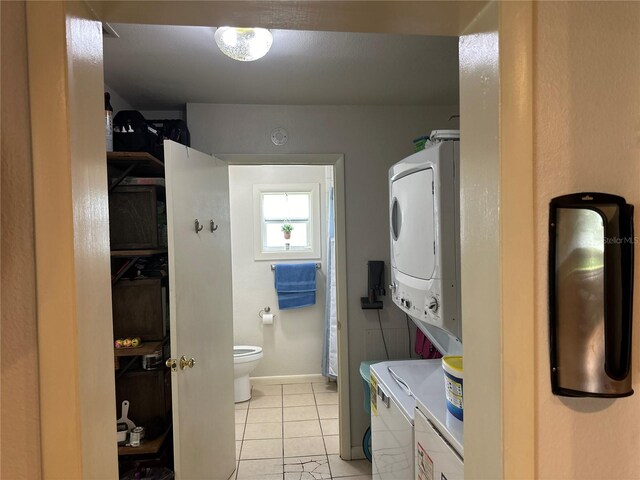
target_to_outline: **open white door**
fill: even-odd
[[[223,161],[171,141],[164,141],[169,261],[171,359],[177,359],[178,366],[172,373],[173,430],[176,478],[180,480],[203,479],[228,479],[235,469],[232,304],[228,166]],[[179,366],[182,355],[187,361],[193,357],[196,364]],[[196,219],[201,226],[196,233]]]

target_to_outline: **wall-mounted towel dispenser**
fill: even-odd
[[[634,242],[633,223],[633,206],[626,203],[624,198],[609,194],[589,192],[563,196],[551,199],[549,217],[549,314],[551,383],[553,394],[565,396],[623,397],[633,394],[631,378],[631,345]]]

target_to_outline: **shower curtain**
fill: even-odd
[[[334,190],[332,186],[328,191],[327,200],[327,250],[326,273],[326,289],[324,342],[322,364],[322,375],[333,379],[337,378],[338,369],[337,346],[337,314],[336,291],[335,248],[334,194]]]

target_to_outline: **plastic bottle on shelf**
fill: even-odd
[[[113,109],[110,103],[110,94],[107,92],[104,93],[105,103],[105,124],[106,146],[106,151],[113,151]]]

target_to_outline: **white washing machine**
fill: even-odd
[[[435,375],[423,384],[423,388],[416,392],[417,399],[414,417],[415,467],[415,480],[464,480],[463,422],[452,415],[446,408],[444,381],[441,368],[440,376]]]
[[[380,362],[371,366],[371,388],[372,472],[374,480],[463,480],[462,457],[462,423],[446,410],[444,380],[440,359]],[[458,470],[449,467],[449,463],[455,466]]]
[[[408,360],[383,362],[372,364],[370,368],[371,400],[371,428],[372,474],[373,480],[414,480],[414,454],[413,419],[416,403],[415,399],[410,392],[410,387],[402,385],[393,375],[401,366],[420,370],[426,360]]]

